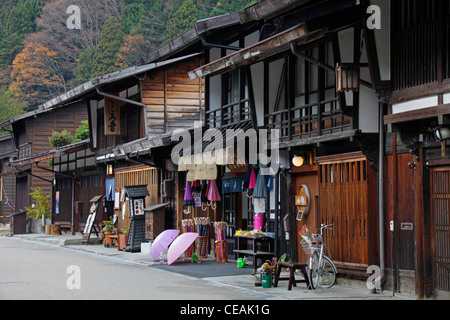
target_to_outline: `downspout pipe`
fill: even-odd
[[[128,99],[113,95],[100,91],[97,87],[96,89],[97,93],[102,96],[107,97],[126,103],[131,104],[142,107],[146,107],[145,103],[144,105],[143,103]]]
[[[379,246],[380,280],[380,287],[384,283],[385,275],[385,259],[384,218],[384,161],[385,147],[384,142],[385,138],[384,129],[384,103],[380,101],[379,104],[379,148],[378,171],[378,215],[379,223],[378,221],[379,235]],[[382,287],[379,288],[382,290]]]
[[[216,48],[230,50],[235,51],[239,51],[243,49],[243,48],[232,46],[225,45],[219,44],[214,44],[206,42],[205,38],[204,36],[200,36],[200,38],[204,47],[209,48]]]

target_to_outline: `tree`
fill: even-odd
[[[102,28],[102,31],[100,35],[100,40],[93,55],[92,78],[119,70],[120,68],[116,66],[116,63],[119,51],[123,43],[123,36],[122,27],[119,20],[113,16],[107,20]]]
[[[30,105],[35,106],[41,103],[45,102],[58,95],[66,90],[66,84],[57,61],[58,53],[49,49],[41,44],[30,44],[24,48],[22,52],[17,55],[13,62],[13,69],[11,75],[13,81],[10,88],[13,93],[17,94],[24,94],[26,100]]]
[[[25,44],[35,43],[39,43],[60,54],[60,67],[66,80],[69,81],[74,77],[74,69],[82,54],[87,50],[96,46],[100,39],[101,29],[109,17],[113,16],[120,20],[125,2],[121,0],[103,0],[99,1],[85,0],[54,0],[48,2],[42,10],[42,14],[37,21],[37,25],[40,30],[35,33],[30,33],[25,40]],[[69,29],[66,24],[66,20],[70,15],[66,11],[70,5],[76,5],[80,8],[81,20],[82,24],[80,30],[76,29]]]
[[[75,138],[71,133],[71,132],[65,129],[61,132],[53,131],[51,136],[49,137],[49,141],[52,147],[57,148],[72,144]]]
[[[124,36],[124,43],[120,49],[117,59],[116,65],[122,68],[126,68],[135,65],[140,58],[144,57],[146,53],[150,51],[152,46],[151,42],[145,39],[143,35],[134,30],[131,34]]]
[[[76,68],[75,66],[74,71],[75,77],[71,81],[71,87],[73,88],[82,84],[90,80],[91,78],[94,60],[94,54],[97,46],[95,46],[85,50],[81,55],[77,61]]]
[[[89,127],[88,120],[83,120],[82,122],[81,120],[81,125],[77,128],[74,137],[74,141],[72,142],[78,142],[89,139]]]
[[[13,117],[18,115],[24,112],[25,108],[25,104],[19,101],[13,97],[11,93],[8,89],[9,88],[5,86],[0,88],[0,124],[8,120]],[[8,133],[4,131],[0,131],[0,136]]]
[[[190,29],[195,26],[196,21],[204,17],[199,10],[194,0],[186,0],[179,4],[179,1],[174,3],[174,6],[167,22],[166,29],[164,36],[166,41],[169,41],[177,37]]]
[[[9,34],[6,34],[0,38],[0,69],[11,65],[16,55],[22,51],[24,47],[23,44],[23,36],[18,33],[13,33]]]

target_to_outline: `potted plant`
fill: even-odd
[[[30,195],[36,202],[30,207],[26,207],[28,221],[30,222],[29,228],[31,233],[44,233],[45,231],[44,226],[50,222],[51,214],[50,195],[46,195],[41,188],[32,188]]]
[[[103,243],[106,247],[110,247],[112,243],[112,241],[110,238],[110,236],[116,234],[116,230],[114,226],[114,222],[112,216],[109,221],[103,221],[103,227],[102,231]]]
[[[118,235],[118,250],[123,250],[126,246],[128,235],[128,228],[126,227],[124,227],[122,231],[123,232]]]

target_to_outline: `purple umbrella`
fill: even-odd
[[[195,204],[191,191],[189,183],[189,181],[186,181],[185,193],[183,203],[183,205],[188,207],[188,209],[183,210],[184,214],[188,214],[191,213],[191,206],[194,206]]]
[[[151,250],[152,260],[156,260],[162,253],[164,250],[168,248],[171,243],[175,240],[178,235],[180,231],[178,230],[172,229],[168,229],[159,234],[153,242],[151,246]]]
[[[187,250],[196,239],[198,237],[198,233],[186,232],[188,233],[184,233],[176,238],[170,246],[168,252],[167,257],[168,265],[172,264],[175,261]]]

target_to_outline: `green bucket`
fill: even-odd
[[[239,258],[237,261],[237,268],[245,268],[245,260],[243,258]]]

